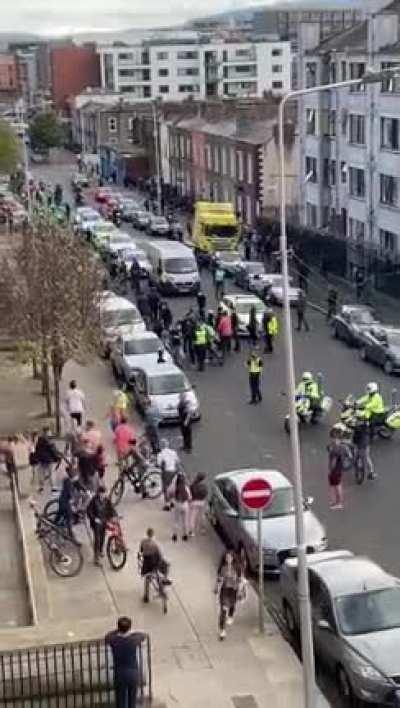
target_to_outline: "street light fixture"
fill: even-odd
[[[284,131],[284,111],[287,103],[301,96],[330,90],[375,83],[394,78],[399,75],[399,70],[384,70],[378,72],[369,68],[362,78],[317,86],[288,93],[282,99],[279,106],[279,144],[280,166],[280,189],[281,203],[280,207],[281,229],[280,243],[283,283],[284,334],[287,385],[290,422],[291,444],[294,484],[298,570],[298,590],[300,615],[303,674],[304,704],[305,708],[316,708],[316,699],[315,670],[311,614],[305,537],[302,474],[298,425],[295,398],[296,383],[295,379],[294,356],[289,295],[288,251],[287,247],[286,214]]]

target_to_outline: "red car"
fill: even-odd
[[[112,220],[113,215],[115,209],[118,209],[119,203],[113,198],[109,198],[101,204],[99,211],[103,218]]]
[[[105,203],[108,199],[113,197],[112,192],[109,187],[98,187],[95,192],[95,199],[96,201],[101,203]]]

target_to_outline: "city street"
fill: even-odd
[[[303,370],[322,372],[326,393],[334,397],[334,405],[328,420],[317,426],[303,429],[301,433],[304,493],[314,497],[314,510],[325,524],[331,548],[348,548],[356,553],[368,555],[393,574],[400,575],[400,560],[398,552],[399,532],[397,528],[398,456],[400,441],[396,437],[391,441],[376,441],[371,452],[379,477],[373,482],[367,480],[361,487],[355,485],[351,471],[345,482],[345,508],[341,511],[330,511],[328,500],[327,444],[329,428],[339,414],[338,400],[349,393],[362,394],[367,382],[373,379],[379,383],[386,402],[390,401],[392,388],[397,386],[396,378],[385,375],[377,368],[360,361],[356,351],[333,339],[322,315],[310,308],[307,313],[311,329],[310,333],[294,332],[296,368],[299,377]],[[202,421],[194,427],[194,454],[184,460],[188,474],[204,471],[211,477],[223,471],[241,467],[258,467],[277,468],[291,478],[290,441],[282,426],[288,402],[283,394],[286,388],[282,335],[279,335],[274,355],[264,355],[263,400],[260,406],[248,406],[249,394],[246,365],[247,342],[242,340],[242,351],[229,356],[224,367],[209,367],[203,374],[187,367],[188,377],[196,385],[202,408]],[[39,170],[42,177],[53,183],[69,184],[71,170],[45,166]],[[170,298],[171,307],[176,316],[182,316],[193,303],[193,298]],[[204,290],[207,294],[207,308],[216,309],[210,275],[204,271],[202,278]],[[267,583],[267,598],[272,586],[272,596],[277,603],[276,582]],[[145,235],[132,232],[139,240],[146,239]],[[133,231],[124,223],[121,230]],[[227,283],[226,292],[231,289]]]

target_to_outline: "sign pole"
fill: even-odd
[[[263,509],[259,509],[258,512],[257,526],[259,561],[259,580],[258,584],[259,602],[259,630],[261,634],[265,632],[264,621],[264,558],[262,536],[262,529]]]

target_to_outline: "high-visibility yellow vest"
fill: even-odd
[[[205,326],[201,326],[196,329],[195,334],[195,345],[197,346],[206,345],[207,341],[207,331]]]
[[[251,357],[248,361],[248,370],[250,374],[254,374],[261,373],[262,369],[262,361],[260,357]]]
[[[267,327],[268,334],[272,336],[276,336],[278,333],[279,328],[278,323],[277,317],[275,315],[270,318],[268,322]]]

